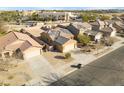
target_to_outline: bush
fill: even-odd
[[[4,86],[10,86],[10,84],[8,83],[4,83]]]
[[[65,56],[66,60],[67,59],[71,57],[71,53],[66,53]]]
[[[97,15],[92,13],[93,14],[90,13],[88,14],[83,14],[81,15],[83,22],[95,21],[97,17]]]
[[[113,38],[109,38],[106,43],[107,46],[111,46],[115,43],[114,42]]]
[[[78,35],[77,39],[79,43],[81,43],[85,45],[87,45],[91,40],[89,36],[83,35]]]
[[[15,77],[13,76],[9,76],[8,79],[13,79]]]
[[[110,16],[108,16],[102,15],[101,17],[100,15],[100,20],[105,21],[105,20],[109,20],[110,18]]]

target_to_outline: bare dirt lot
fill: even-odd
[[[21,63],[17,63],[16,60],[11,60],[11,62],[7,63],[9,62],[6,62],[0,61],[0,85],[2,86],[3,85],[8,86],[12,85],[10,86],[18,85],[22,85],[26,82],[32,79],[32,72],[27,63],[25,62],[23,62],[18,60],[18,62],[22,62]]]

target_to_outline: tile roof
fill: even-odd
[[[86,29],[92,26],[88,23],[87,22],[81,23],[83,22],[75,22],[71,24],[73,25],[73,26],[78,29]]]
[[[119,21],[118,21],[114,23],[124,29],[124,23],[123,23]]]
[[[18,41],[18,40],[14,42],[10,44],[9,43],[6,47],[5,45],[5,50],[9,50],[14,51],[19,48],[20,48],[21,51],[24,51],[28,48],[32,46],[28,41]]]
[[[105,22],[100,20],[98,20],[89,24],[93,25],[105,25]]]
[[[31,43],[32,46],[41,47],[41,45],[29,36],[26,34],[21,33],[17,32],[12,32],[10,33],[14,33],[17,38],[18,39],[22,40],[27,41],[30,43]]]
[[[110,32],[114,31],[114,28],[110,27],[106,27],[101,29],[102,32],[106,32],[110,33]]]
[[[59,36],[70,37],[74,36],[73,35],[69,30],[62,28],[56,27],[58,28],[52,29],[47,32],[53,40]]]
[[[70,39],[60,36],[61,37],[58,37],[55,41],[55,43],[61,44],[62,45],[66,43],[66,42],[70,40]]]
[[[85,33],[89,35],[95,36],[98,32],[99,34],[99,31],[92,30],[88,30],[83,33]]]
[[[17,32],[11,32],[6,35],[0,38],[0,50],[2,50],[6,48],[8,45],[8,48],[10,44],[11,49],[15,47],[16,49],[16,47],[20,47],[20,48],[24,49],[24,47],[26,47],[30,45],[36,47],[41,47],[41,45],[34,40],[29,36],[26,34],[21,33]],[[14,44],[14,42],[18,42],[17,41],[21,41],[19,43]],[[24,41],[24,43],[21,42],[22,41]]]
[[[40,37],[42,32],[44,32],[44,30],[43,30],[38,27],[29,27],[24,29],[26,30],[26,31],[32,35],[36,37]]]

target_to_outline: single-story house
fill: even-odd
[[[26,21],[25,24],[27,27],[32,27],[37,25],[37,22],[35,21]]]
[[[70,23],[71,22],[68,22],[64,23],[60,23],[57,25],[58,27],[65,28],[66,29],[68,25],[69,27]]]
[[[116,32],[117,32],[115,28],[113,27],[106,27],[104,28],[103,28],[100,30],[103,34],[105,37],[112,37],[116,36]]]
[[[57,27],[57,28],[46,31],[45,30],[42,34],[41,32],[41,39],[45,42],[50,45],[53,45],[53,43],[57,37],[61,36],[71,39],[75,38],[74,37],[74,36],[69,30],[62,28]]]
[[[26,34],[17,32],[10,32],[4,36],[3,35],[0,39],[0,54],[3,59],[5,59],[7,57],[14,57],[24,59],[28,59],[35,56],[40,55],[41,55],[43,46],[36,42],[36,41]]]
[[[99,31],[92,30],[88,30],[84,32],[84,34],[90,36],[91,40],[96,41],[100,42],[99,41],[103,38],[103,33]]]
[[[93,29],[92,28],[92,27],[89,23],[85,22],[84,23],[80,22],[73,22],[75,23],[71,23],[67,28],[69,31],[70,29],[70,31],[75,37],[76,38],[79,34],[83,34],[85,31]]]
[[[124,32],[124,23],[123,23],[120,21],[116,21],[113,25],[113,27],[115,27],[118,33],[119,32]]]
[[[37,38],[40,38],[42,32],[44,32],[44,30],[36,26],[34,27],[29,27],[24,29],[25,31],[26,32],[33,36]]]
[[[54,41],[54,45],[55,49],[56,49],[61,52],[66,53],[64,52],[68,52],[72,50],[77,47],[77,42],[75,40],[71,39],[61,36],[60,36]]]
[[[117,21],[123,21],[120,17],[116,16],[114,17],[110,20]]]
[[[91,23],[92,27],[92,30],[99,30],[105,27],[106,25],[106,23],[105,22],[98,19],[97,21]]]

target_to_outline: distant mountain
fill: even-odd
[[[0,7],[0,10],[110,10],[119,11],[117,10],[122,11],[124,10],[124,7]]]

